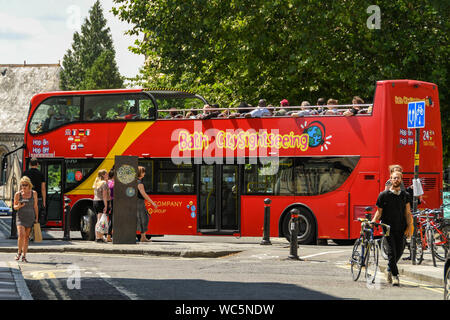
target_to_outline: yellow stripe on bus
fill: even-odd
[[[122,155],[137,138],[155,122],[131,122],[127,123],[120,136],[104,160],[100,165],[97,170],[90,175],[86,180],[73,190],[67,193],[67,195],[93,195],[93,190],[92,186],[98,174],[98,171],[102,169],[110,170],[114,164],[116,154],[117,155]]]

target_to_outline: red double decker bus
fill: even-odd
[[[93,239],[94,216],[92,207],[93,183],[99,169],[112,169],[116,155],[139,156],[139,165],[146,167],[145,186],[159,208],[153,210],[147,235],[198,235],[215,234],[249,236],[262,236],[264,199],[271,198],[270,233],[272,237],[287,237],[291,208],[300,209],[300,244],[313,243],[318,239],[334,239],[337,243],[357,238],[359,233],[358,219],[366,206],[373,206],[389,175],[389,164],[401,164],[404,168],[405,185],[411,184],[414,165],[414,131],[407,128],[407,102],[426,101],[426,124],[420,136],[420,177],[423,181],[424,199],[428,208],[442,205],[442,144],[438,89],[435,84],[410,80],[377,81],[373,104],[365,105],[369,112],[348,117],[337,115],[272,116],[258,118],[236,117],[187,117],[186,112],[192,109],[200,113],[207,101],[199,95],[175,90],[155,90],[135,89],[41,93],[32,98],[25,134],[24,170],[32,156],[39,158],[47,181],[47,227],[60,228],[65,224],[63,205],[64,196],[70,198],[71,231],[79,230],[85,239]]]

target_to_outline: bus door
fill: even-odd
[[[352,186],[350,193],[351,195],[349,204],[350,208],[349,225],[349,238],[353,239],[358,237],[360,232],[361,224],[357,219],[365,217],[365,210],[368,206],[372,208],[372,217],[374,216],[377,209],[376,204],[377,199],[380,192],[380,180],[379,173],[374,171],[369,172],[360,172]],[[383,190],[385,181],[381,183]]]
[[[198,203],[199,207],[198,228],[199,232],[206,233],[231,234],[239,232],[239,196],[238,184],[239,174],[238,165],[218,165],[200,165]]]
[[[50,160],[42,160],[41,165],[41,169],[45,176],[47,197],[46,198],[46,210],[47,216],[48,226],[55,226],[60,225],[63,219],[63,180],[64,176],[63,171],[63,160],[57,160],[54,159]]]

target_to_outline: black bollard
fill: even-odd
[[[261,245],[270,245],[272,244],[270,240],[270,209],[271,199],[267,198],[264,201],[264,221],[263,234],[263,238],[260,244]]]
[[[289,222],[289,228],[291,233],[290,250],[290,254],[288,258],[294,260],[301,260],[298,255],[298,244],[299,222],[299,217],[300,211],[295,208],[290,211],[291,213],[291,218]]]
[[[18,237],[17,233],[17,229],[16,220],[17,213],[13,208],[11,220],[10,238],[11,239],[17,239]]]
[[[70,235],[70,207],[69,203],[72,201],[69,198],[65,197],[64,200],[65,205],[64,210],[65,210],[64,229],[64,233],[63,240],[68,241],[70,241],[71,240]]]
[[[417,238],[415,237],[421,237],[417,235],[418,228],[417,225],[417,217],[413,216],[413,233],[411,237],[410,244],[410,258],[413,266],[417,264],[416,260],[417,258]],[[420,242],[419,245],[421,245]]]

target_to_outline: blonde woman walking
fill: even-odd
[[[37,192],[32,190],[33,186],[30,179],[26,176],[23,176],[20,181],[20,190],[14,196],[14,208],[17,212],[16,219],[18,238],[18,252],[15,259],[18,260],[22,257],[22,262],[28,262],[26,258],[29,242],[29,238],[31,230],[35,222],[37,223],[39,215],[38,204],[38,199]]]
[[[98,175],[93,185],[94,191],[94,201],[93,203],[95,212],[97,213],[97,221],[100,221],[102,214],[107,214],[109,209],[108,205],[110,200],[110,190],[107,183],[108,179],[108,170],[103,169],[98,172]],[[96,242],[104,242],[103,238],[104,234],[99,232],[96,229]]]

